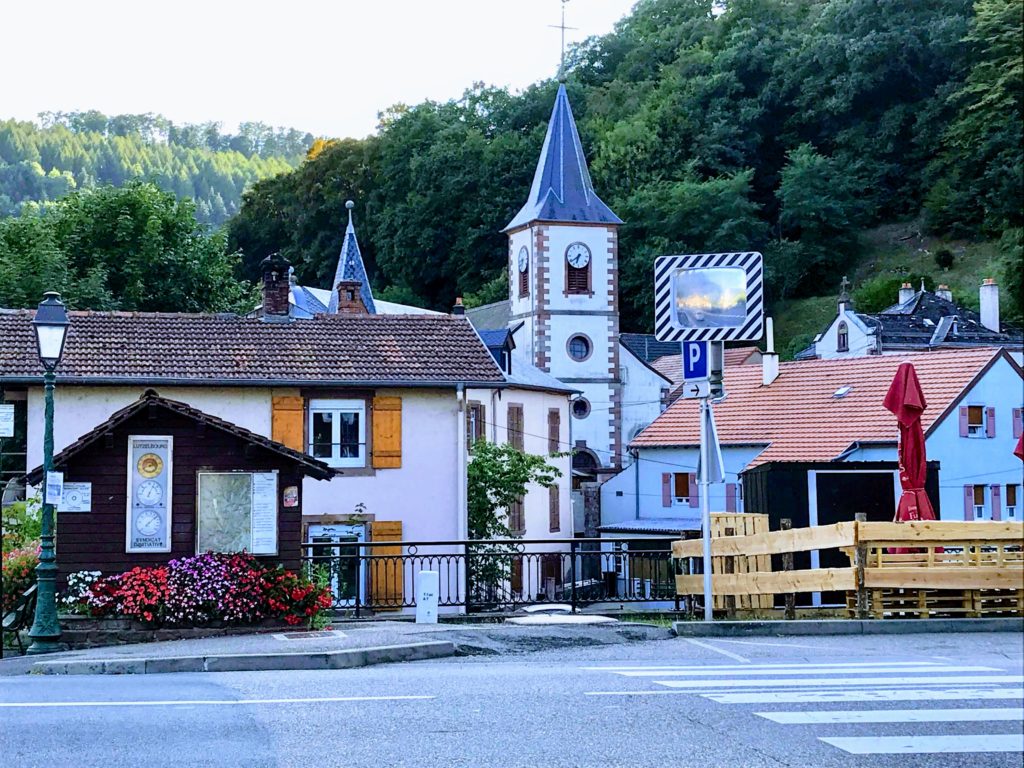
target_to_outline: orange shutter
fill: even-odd
[[[274,396],[272,400],[272,439],[288,447],[301,452],[305,452],[304,425],[304,402],[302,397],[296,396]]]
[[[372,408],[372,468],[401,468],[402,446],[402,401],[400,397],[373,397]]]
[[[397,546],[368,547],[369,552],[372,556],[369,563],[369,578],[371,594],[371,604],[375,610],[383,611],[400,610],[403,604],[404,588],[404,570],[401,557],[403,547]],[[402,521],[375,521],[370,524],[370,541],[402,541]]]

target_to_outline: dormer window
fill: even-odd
[[[837,333],[837,352],[845,352],[849,351],[849,333],[847,323],[844,321],[839,323]]]

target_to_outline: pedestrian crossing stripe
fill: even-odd
[[[916,688],[843,690],[808,690],[728,693],[717,694],[701,693],[701,697],[724,704],[842,703],[849,702],[970,700],[975,701],[1024,699],[1024,688],[989,688],[960,687],[930,689]],[[673,693],[685,693],[685,691],[666,691]]]
[[[752,687],[834,687],[836,683],[834,678],[781,678],[768,681],[743,679],[723,680],[659,680],[654,682],[663,686],[682,689],[718,689]],[[948,677],[929,679],[923,679],[919,677],[890,677],[856,678],[856,684],[883,687],[906,685],[955,685],[1024,683],[1024,675],[975,675],[967,677]]]
[[[587,671],[623,672],[630,671],[663,670],[695,671],[708,670],[731,670],[739,672],[747,672],[760,669],[775,670],[782,670],[790,668],[840,670],[849,668],[882,666],[887,667],[895,667],[918,668],[922,667],[933,668],[943,666],[941,662],[919,661],[898,662],[886,661],[874,661],[870,662],[812,663],[743,664],[739,665],[706,665],[690,666],[668,665],[620,666],[608,666],[582,667]]]
[[[1024,709],[1007,707],[970,709],[957,708],[945,709],[915,709],[792,711],[756,712],[754,714],[765,719],[781,724],[816,724],[903,723],[1020,721],[1024,720]]]
[[[791,675],[819,675],[830,671],[850,675],[918,672],[902,666],[883,665],[866,667],[846,667],[838,664],[836,667],[807,669],[802,667],[789,667],[777,669],[757,669],[746,671],[746,675],[761,676],[780,674]],[[700,676],[721,676],[736,675],[735,670],[720,670],[714,669],[694,670],[661,669],[663,670],[645,670],[619,671],[614,674],[629,677]],[[998,668],[981,666],[934,666],[922,671],[929,673],[998,672]]]
[[[819,740],[852,754],[922,754],[955,753],[1019,752],[1024,750],[1024,734],[970,734],[963,735],[885,736],[831,737],[819,737]]]

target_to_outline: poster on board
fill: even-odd
[[[274,555],[278,553],[277,530],[277,506],[278,475],[276,471],[268,472],[200,472],[198,476],[198,502],[197,551],[237,552],[244,550],[257,555]]]
[[[171,552],[172,440],[171,436],[141,436],[133,435],[128,437],[128,485],[126,552]]]

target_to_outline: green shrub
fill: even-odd
[[[2,510],[2,552],[7,553],[14,550],[23,548],[31,542],[38,540],[41,534],[41,510],[39,502],[35,498],[27,501],[16,502]]]
[[[940,269],[947,270],[953,266],[954,260],[954,255],[949,248],[941,247],[936,250],[934,255],[935,263]]]
[[[27,546],[2,553],[2,560],[2,611],[3,615],[14,608],[22,593],[36,582],[36,574],[35,569],[39,561],[39,551],[38,542],[32,542]]]
[[[933,279],[926,275],[905,275],[901,276],[878,276],[865,281],[854,293],[854,300],[857,311],[870,314],[879,312],[884,309],[897,303],[900,288],[903,283],[908,282],[912,285],[915,291],[919,290],[923,278],[926,290],[934,290],[935,284]]]

